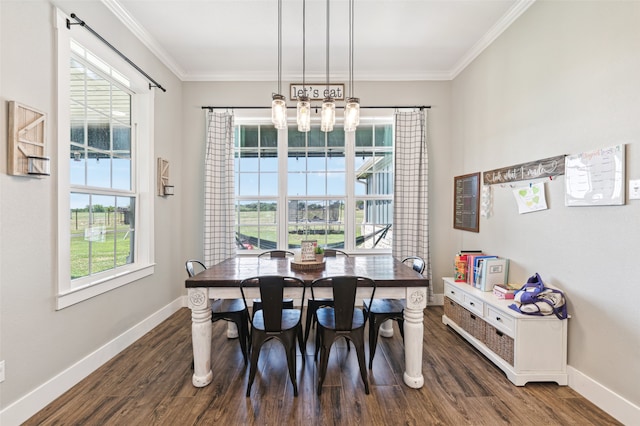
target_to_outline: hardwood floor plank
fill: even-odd
[[[521,387],[514,386],[500,370],[441,321],[442,307],[430,307],[425,310],[423,366],[425,385],[420,389],[411,389],[403,383],[404,356],[402,340],[396,325],[393,338],[380,337],[372,371],[367,370],[371,394],[365,395],[354,348],[348,351],[343,340],[336,342],[332,348],[322,395],[317,395],[317,365],[313,359],[315,331],[311,333],[305,357],[297,353],[297,376],[299,396],[294,398],[283,347],[277,340],[266,343],[261,352],[258,370],[250,398],[245,397],[249,368],[245,366],[237,340],[226,338],[226,324],[223,320],[213,324],[212,356],[213,382],[202,389],[192,386],[191,317],[189,309],[182,309],[32,417],[24,425],[242,425],[390,425],[497,425],[501,424],[536,425],[617,425],[621,424],[568,387],[550,383],[531,383]]]

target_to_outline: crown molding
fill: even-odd
[[[534,0],[518,0],[505,14],[463,57],[454,67],[450,73],[450,80],[454,79],[474,60],[490,45],[519,17],[536,1]]]
[[[174,60],[148,32],[143,26],[138,23],[120,3],[118,0],[101,0],[104,5],[147,47],[155,56],[177,76],[180,80],[184,80],[185,71]]]

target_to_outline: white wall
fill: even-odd
[[[431,245],[433,277],[441,277],[450,274],[453,252],[451,198],[453,183],[449,176],[451,151],[449,147],[450,134],[450,82],[397,82],[391,83],[369,82],[357,82],[357,94],[363,106],[400,106],[429,105],[428,117],[428,153],[431,160],[429,166],[430,216],[430,233],[435,243]],[[185,249],[188,256],[201,257],[202,250],[203,204],[203,161],[205,137],[205,114],[201,106],[269,106],[277,83],[255,82],[251,83],[227,82],[185,82],[184,87],[184,98],[183,119],[185,127],[185,156],[191,163],[189,167],[184,167],[182,179],[188,191],[184,199],[184,217],[191,219],[185,221]],[[443,293],[442,281],[434,279],[434,293]],[[288,87],[289,82],[283,82],[283,87]],[[267,109],[263,112],[267,115],[271,112]]]
[[[8,406],[182,296],[185,278],[181,242],[181,194],[167,200],[156,196],[155,215],[155,275],[59,311],[55,310],[57,263],[56,256],[57,190],[56,61],[56,51],[53,6],[48,0],[15,1],[3,0],[0,4],[0,64],[0,192],[2,196],[0,211],[1,304],[0,309],[0,359],[6,361],[6,379],[0,386],[0,411]],[[58,2],[68,15],[73,12],[167,88],[167,93],[157,92],[155,98],[155,154],[168,159],[175,167],[176,187],[180,189],[179,170],[182,159],[181,82],[170,72],[124,28],[99,1],[85,2]],[[52,173],[50,177],[39,179],[7,176],[7,103],[11,99],[48,113],[48,128],[49,154],[52,159]]]
[[[489,170],[563,154],[570,154],[623,143],[627,145],[626,178],[640,179],[640,30],[640,2],[596,1],[565,2],[538,1],[453,82],[452,107],[452,148],[454,152],[453,175]],[[480,233],[456,232],[457,247],[482,248],[486,252],[512,258],[510,282],[522,282],[537,271],[545,281],[566,290],[570,315],[568,358],[569,365],[624,399],[640,406],[640,311],[637,307],[640,291],[635,249],[640,237],[640,201],[630,200],[623,206],[587,207],[564,207],[564,177],[545,183],[549,210],[519,215],[509,186],[494,186],[494,216],[480,221]]]

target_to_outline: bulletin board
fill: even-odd
[[[565,159],[565,206],[586,206],[623,205],[625,201],[625,144],[612,146],[572,155],[568,155]]]

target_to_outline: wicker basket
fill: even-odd
[[[485,336],[484,341],[488,348],[511,365],[513,366],[514,362],[514,340],[509,336],[496,329],[496,328],[488,324],[486,324]]]
[[[444,305],[444,314],[454,322],[460,326],[460,313],[463,308],[454,301],[445,296]]]
[[[469,332],[472,336],[481,341],[485,341],[485,337],[486,329],[485,331],[486,324],[483,319],[478,317],[474,314],[462,308],[461,319],[461,324],[462,328]]]

